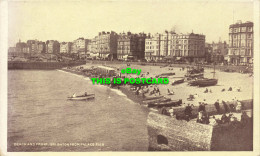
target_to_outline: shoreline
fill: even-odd
[[[165,98],[170,98],[173,100],[177,100],[182,99],[183,105],[178,107],[183,107],[187,104],[189,103],[194,105],[198,105],[198,101],[199,102],[206,99],[206,103],[210,105],[215,103],[216,98],[217,99],[222,99],[225,101],[232,101],[232,97],[235,98],[240,96],[243,95],[239,100],[243,100],[252,99],[252,97],[247,94],[243,94],[248,92],[242,89],[243,92],[237,92],[236,93],[235,88],[233,92],[222,92],[219,90],[223,88],[222,86],[223,84],[224,83],[218,85],[209,87],[207,88],[212,89],[212,90],[215,95],[216,92],[216,95],[213,99],[210,93],[206,94],[202,91],[206,89],[202,87],[188,87],[184,86],[187,84],[181,84],[177,86],[168,85],[158,86],[159,87],[161,91],[161,95],[167,97]],[[123,85],[119,86],[119,90],[127,96],[127,98],[138,104],[143,105],[143,100],[146,100],[141,96],[143,95],[136,95],[134,91],[130,90],[130,89],[129,85]],[[89,78],[88,74],[81,70],[81,67],[86,68],[99,65],[101,65],[96,62],[92,62],[82,66],[75,66],[69,69],[65,68],[59,69],[61,70],[79,75],[81,75]],[[104,66],[110,67],[115,69],[119,69],[127,67],[126,64],[114,64],[108,63],[110,64],[101,64]],[[154,74],[160,74],[151,72],[157,68],[159,71],[166,70],[163,72],[168,72],[167,67],[166,68],[166,69],[160,67],[156,67],[150,66],[154,69],[152,71],[149,66],[145,67],[144,65],[144,68],[149,71],[151,77]],[[188,95],[193,94],[194,96],[195,92],[197,96],[195,100],[189,101],[186,99]],[[168,88],[172,88],[176,94],[172,96],[167,94],[166,89]],[[241,74],[242,77],[244,77],[248,74],[235,73],[237,74]],[[234,83],[232,87],[236,88],[241,86],[237,86]],[[211,74],[211,71],[207,71],[207,74]],[[227,72],[220,71],[217,73],[223,73],[221,72],[226,73]],[[110,89],[118,89],[117,87],[114,87]],[[133,67],[139,66],[133,64]],[[226,77],[227,81],[231,79]],[[223,85],[226,85],[226,86],[223,87],[227,87],[227,83]],[[104,60],[103,63],[105,63]],[[139,68],[141,68],[140,65]],[[183,71],[182,74],[184,74]],[[146,72],[148,71],[143,71]]]
[[[123,93],[125,95],[126,95],[127,98],[133,101],[133,102],[138,104],[144,106],[143,103],[143,97],[142,99],[141,95],[135,95],[135,93],[130,90],[129,86],[120,86],[119,89],[116,87],[112,88],[106,85],[103,85],[111,89],[117,89]],[[69,69],[64,69],[65,68],[61,69],[58,70],[60,70],[71,73],[83,76],[86,78],[90,78],[83,73],[84,72],[78,71],[77,71]]]

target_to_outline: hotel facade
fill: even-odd
[[[233,24],[229,26],[229,40],[228,57],[227,59],[229,64],[241,65],[252,64],[253,62],[253,42],[254,44],[253,37],[253,22],[247,22],[243,23],[240,21],[239,21],[235,24]]]
[[[118,35],[117,50],[117,59],[124,60],[129,59],[129,58],[137,60],[138,59],[142,59],[144,58],[145,44],[145,39],[146,35],[144,33],[134,34],[130,33],[132,32],[128,32],[126,33],[121,33]]]
[[[113,32],[114,31],[108,32],[106,32],[102,31],[104,32],[99,32],[98,36],[96,36],[92,39],[90,45],[91,43],[90,50],[90,55],[96,55],[100,58],[105,59],[116,59],[117,57],[117,41],[118,37],[117,33]]]
[[[196,34],[192,33],[188,34],[176,34],[175,32],[171,32],[165,31],[165,33],[161,34],[158,33],[153,36],[149,36],[145,41],[145,59],[150,60],[162,60],[163,58],[167,58],[178,59],[183,58],[191,62],[205,60],[205,35]]]

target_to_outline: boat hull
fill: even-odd
[[[151,100],[158,99],[163,97],[165,96],[151,96],[149,97],[145,97],[145,100]]]
[[[150,104],[152,104],[160,102],[166,102],[171,100],[172,99],[168,98],[163,97],[158,99],[152,100],[143,101],[143,103]]]
[[[148,107],[160,107],[158,108],[163,107],[167,107],[178,106],[182,104],[182,100],[174,100],[174,101],[160,102],[156,103],[148,104]]]
[[[90,94],[92,95],[84,96],[70,97],[68,97],[68,100],[86,100],[95,98],[95,95],[94,94]]]
[[[216,85],[218,82],[218,80],[216,79],[208,79],[210,80],[200,81],[199,80],[198,85],[199,87],[212,86]]]
[[[179,80],[175,81],[171,84],[174,85],[180,84],[184,82],[184,79]]]

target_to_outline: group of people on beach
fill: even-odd
[[[149,87],[147,84],[146,86],[142,86],[134,87],[133,90],[134,90],[136,95],[140,95],[140,93],[143,97],[144,98],[147,93],[150,95],[161,95],[161,93],[159,87],[155,85],[156,86],[149,86],[151,87],[149,88]],[[154,88],[152,90],[151,88],[152,87]],[[150,89],[151,89],[151,90],[150,92]]]
[[[230,88],[226,91],[232,91],[234,89],[232,87],[228,87]],[[241,87],[238,87],[236,90],[239,92],[241,92]],[[225,88],[224,88],[220,91],[223,92],[225,91]]]
[[[204,92],[205,93],[212,93],[212,90],[207,88],[206,88]],[[235,90],[237,90],[237,92],[241,92],[241,87],[239,87]],[[234,89],[231,87],[229,87],[227,91],[232,91]],[[223,92],[227,90],[224,88],[220,91]]]
[[[243,110],[241,102],[234,98],[232,102],[228,105],[224,100],[222,100],[222,104],[224,109],[223,111],[221,110],[220,105],[219,98],[214,104],[217,115],[223,113],[220,119],[216,118],[215,114],[212,117],[211,125],[221,124],[232,123],[233,125],[244,125],[248,122],[249,117],[245,111],[241,111]],[[183,120],[190,121],[193,117],[197,116],[196,115],[192,113],[194,105],[188,103],[183,112],[184,116],[182,116],[178,113],[174,113],[174,107],[171,107],[168,111],[164,106],[161,110],[161,114],[167,115],[173,117],[174,117],[179,120]],[[206,105],[208,105],[204,100],[203,102],[199,102],[197,118],[196,122],[199,123],[206,124],[210,124],[210,117],[206,109]],[[241,119],[241,121],[237,124],[238,122],[238,118],[234,116],[234,112],[238,113],[242,112]]]

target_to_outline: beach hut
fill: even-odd
[[[97,69],[97,73],[102,75],[111,76],[115,76],[116,74],[115,69],[109,67],[103,66],[98,66]]]

